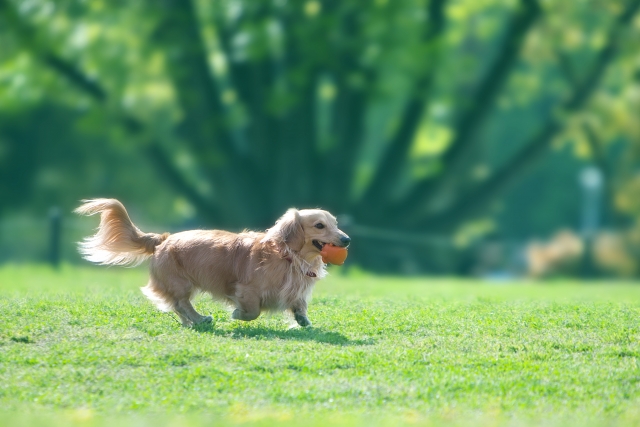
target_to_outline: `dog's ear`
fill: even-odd
[[[272,240],[287,244],[293,251],[300,251],[303,247],[305,238],[300,216],[300,215],[297,209],[291,208],[279,219],[273,227],[268,230],[266,238]]]

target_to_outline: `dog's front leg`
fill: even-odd
[[[237,320],[250,321],[256,319],[260,314],[260,299],[255,293],[248,289],[244,289],[236,294],[236,304],[237,308],[232,312],[232,318]]]
[[[307,301],[302,299],[297,301],[292,305],[291,310],[293,313],[295,319],[298,324],[303,327],[307,327],[312,325],[311,321],[307,318]]]

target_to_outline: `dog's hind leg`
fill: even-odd
[[[212,321],[212,316],[202,316],[195,310],[190,301],[193,291],[193,285],[185,278],[175,275],[167,277],[160,277],[152,271],[150,280],[147,286],[142,289],[143,293],[163,311],[169,311],[173,310],[179,317],[183,326],[190,326],[194,324],[204,323],[208,323]]]
[[[195,309],[191,303],[189,298],[179,300],[175,305],[174,309],[177,314],[181,318],[183,325],[188,326],[188,323],[185,323],[185,318],[189,322],[195,325],[205,323],[212,323],[212,316],[203,316],[198,313]]]
[[[176,309],[172,310],[177,314],[180,319],[182,326],[188,327],[192,325],[192,323],[186,316],[182,314]]]

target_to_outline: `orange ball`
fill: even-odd
[[[320,253],[322,255],[322,259],[324,263],[330,263],[336,265],[343,265],[347,257],[348,253],[347,248],[335,246],[331,244],[325,244],[322,249]]]

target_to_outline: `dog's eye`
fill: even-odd
[[[322,229],[325,227],[324,224],[320,223],[317,223],[315,226],[315,228]]]

